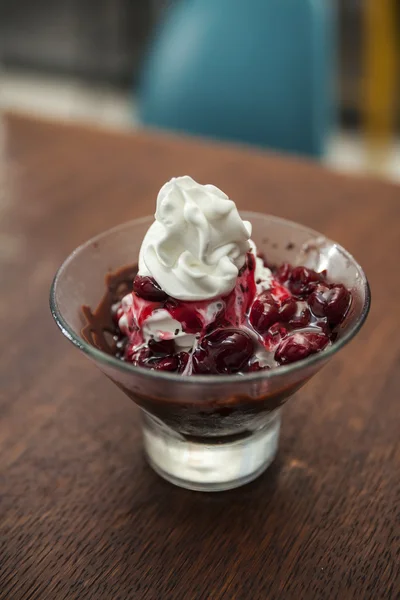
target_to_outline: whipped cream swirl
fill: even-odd
[[[143,240],[139,257],[139,276],[152,276],[167,294],[177,299],[191,301],[209,299],[227,294],[234,288],[239,271],[245,262],[245,257],[250,248],[251,224],[241,219],[234,202],[227,197],[221,190],[212,185],[200,185],[188,176],[172,179],[163,186],[158,194],[155,221],[150,227]]]

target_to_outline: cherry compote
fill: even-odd
[[[186,302],[174,299],[164,292],[153,278],[135,276],[132,293],[144,306],[141,313],[143,321],[155,310],[164,309],[180,326],[172,335],[151,338],[148,343],[140,342],[142,322],[138,321],[130,339],[127,333],[122,334],[118,324],[124,314],[121,303],[112,306],[112,316],[117,329],[116,342],[118,349],[117,356],[128,362],[158,371],[185,374],[232,374],[249,373],[293,363],[322,351],[337,338],[338,328],[348,312],[352,301],[351,293],[343,284],[329,282],[327,271],[317,272],[305,266],[293,266],[288,263],[272,269],[273,278],[269,289],[257,292],[254,255],[249,253],[245,265],[240,271],[236,288],[225,297],[217,299],[218,304],[211,320],[206,316],[210,307],[208,302]],[[182,350],[173,337],[183,333],[189,335],[194,344]]]

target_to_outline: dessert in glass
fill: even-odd
[[[368,315],[370,299],[368,284],[361,267],[343,248],[308,228],[280,218],[254,213],[239,213],[234,202],[213,185],[200,185],[187,175],[167,181],[158,194],[155,217],[139,219],[117,227],[97,236],[73,252],[55,275],[50,298],[52,314],[64,334],[99,366],[141,409],[143,438],[147,459],[156,472],[173,483],[193,490],[216,491],[233,488],[253,480],[271,464],[277,452],[283,403],[357,333]]]

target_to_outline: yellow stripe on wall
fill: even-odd
[[[374,170],[381,170],[388,157],[394,136],[396,112],[396,82],[398,56],[396,34],[396,0],[364,0],[365,4],[364,23],[364,51],[363,120],[368,162],[368,166]]]

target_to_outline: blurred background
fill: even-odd
[[[400,182],[400,0],[15,0],[11,2],[0,0],[0,109],[121,128],[152,127],[252,145],[304,156],[321,161],[337,169],[353,172],[372,172]]]

